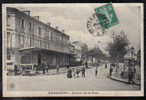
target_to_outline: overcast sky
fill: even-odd
[[[90,16],[94,13],[94,9],[105,4],[102,4],[58,4],[52,4],[46,5],[39,7],[35,5],[32,5],[35,7],[28,5],[24,7],[22,5],[20,8],[20,4],[18,5],[17,5],[19,9],[24,10],[30,10],[32,16],[40,16],[40,20],[46,23],[49,22],[50,22],[53,27],[58,26],[60,30],[64,29],[66,34],[70,35],[71,41],[81,41],[88,44],[88,46],[92,48],[93,47],[97,44],[97,41],[101,41],[98,45],[103,48],[110,42],[112,41],[111,36],[112,31],[119,32],[122,30],[127,34],[129,40],[133,46],[137,49],[141,48],[140,47],[140,15],[139,17],[140,12],[138,8],[138,6],[135,6],[131,4],[120,4],[122,5],[117,4],[113,4],[113,6],[114,8],[120,23],[119,24],[115,26],[110,28],[106,34],[106,35],[97,37],[93,36],[88,32],[87,27],[87,21]]]

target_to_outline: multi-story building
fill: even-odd
[[[58,63],[61,67],[62,66],[69,64],[69,58],[71,57],[72,53],[70,49],[69,50],[69,45],[70,37],[63,32],[65,31],[60,31],[59,32],[58,27],[54,28],[49,24],[46,24],[42,22],[39,20],[39,16],[33,16],[35,17],[30,16],[30,11],[21,11],[15,8],[12,8],[8,7],[7,10],[7,16],[6,14],[7,19],[6,21],[7,25],[6,34],[7,40],[6,44],[7,58],[6,56],[7,65],[10,69],[10,66],[12,66],[16,64],[36,64],[38,65],[42,63],[46,63],[52,66],[56,66]]]

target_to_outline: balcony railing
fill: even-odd
[[[48,49],[48,50],[60,52],[65,53],[71,53],[71,51],[69,47],[69,43],[67,41],[59,40],[49,40],[49,36],[48,39],[46,36],[45,38],[32,34],[21,34],[21,36],[25,37],[25,41],[27,41],[26,45],[25,42],[22,47],[20,44],[19,48],[27,48],[31,47],[29,48],[34,47],[41,48]],[[30,38],[31,40],[31,46],[30,43]],[[20,34],[19,35],[20,37]]]

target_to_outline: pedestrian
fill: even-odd
[[[66,69],[69,69],[69,65],[65,66],[68,68]]]
[[[47,74],[50,66],[48,63],[47,68]]]
[[[113,68],[113,64],[110,64],[110,73],[109,71],[110,78],[112,76]]]
[[[72,69],[70,68],[68,68],[67,73],[67,78],[72,78]]]
[[[14,64],[14,74],[17,75],[17,69],[18,69],[16,64],[15,66]]]
[[[105,70],[107,68],[107,64],[105,64]]]
[[[56,69],[56,73],[59,73],[59,64],[57,64]]]
[[[78,67],[76,70],[77,77],[79,77],[80,69]]]
[[[129,76],[128,80],[130,84],[134,84],[134,80],[136,71],[135,67],[133,63],[128,64],[130,65],[128,68],[128,78]]]
[[[88,64],[86,60],[85,64],[86,68],[88,68]]]
[[[45,64],[43,62],[42,65],[41,65],[43,69],[43,74],[45,74]]]
[[[96,66],[95,71],[95,77],[97,77],[98,71],[98,66]]]
[[[128,69],[128,81],[131,85],[133,82],[133,75],[131,66],[129,66]]]
[[[47,70],[48,68],[47,63],[44,64],[45,68],[45,73],[49,72]]]
[[[36,64],[36,71],[37,75],[38,73],[39,68],[38,70],[39,66],[39,65]]]
[[[38,65],[34,64],[33,69],[35,72],[36,73],[37,66]]]
[[[74,67],[72,70],[74,79],[76,76],[76,72],[74,71],[76,71]]]
[[[85,67],[83,65],[82,70],[82,77],[85,77]]]

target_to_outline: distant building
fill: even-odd
[[[79,41],[74,41],[75,42],[72,42],[73,47],[74,45],[74,54],[76,55],[74,55],[76,59],[76,61],[81,61],[81,57],[82,53],[81,48],[82,50],[81,45]]]
[[[51,27],[50,23],[46,24],[42,22],[39,20],[39,16],[33,16],[35,17],[30,16],[30,11],[21,11],[15,8],[11,8],[7,7],[7,16],[6,14],[7,20],[6,19],[7,24],[6,35],[7,39],[6,43],[6,49],[7,55],[6,59],[7,67],[10,68],[14,68],[10,66],[12,66],[21,64],[35,64],[40,65],[38,64],[46,63],[54,67],[58,64],[61,66],[63,66],[69,64],[70,57],[72,56],[72,52],[70,49],[69,45],[70,37],[63,32],[65,31],[59,31],[57,26],[56,28]]]

